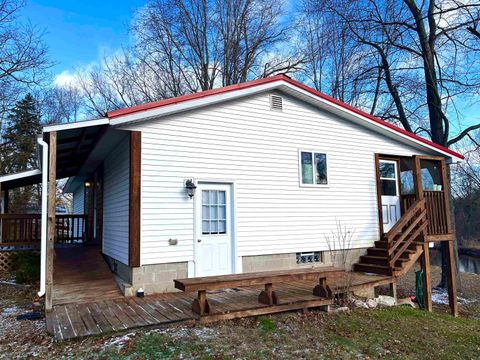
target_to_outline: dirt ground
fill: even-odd
[[[435,358],[475,358],[480,352],[480,276],[473,274],[461,274],[460,320],[443,314],[448,312],[448,299],[441,293],[434,293],[434,315],[428,314],[419,310],[408,309],[390,310],[356,310],[346,313],[335,313],[327,314],[314,311],[306,315],[295,313],[282,314],[266,317],[235,320],[207,325],[178,325],[154,329],[140,329],[134,331],[62,342],[56,342],[46,333],[44,319],[18,321],[16,317],[31,310],[37,286],[24,288],[4,283],[12,281],[12,274],[2,274],[0,280],[0,359],[52,359],[61,358],[96,359],[124,358],[128,359],[181,358],[304,358],[352,358],[359,359],[382,358],[414,358],[428,350],[429,344],[443,348]],[[413,271],[399,281],[398,292],[400,297],[414,295],[415,286]],[[450,332],[441,332],[428,339],[428,335],[417,335],[409,330],[415,322],[438,332],[444,325]],[[440,274],[440,269],[433,267],[433,283],[437,284]],[[406,330],[401,335],[395,334],[403,325]],[[452,344],[446,347],[434,341]]]

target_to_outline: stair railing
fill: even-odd
[[[424,235],[428,224],[427,219],[426,202],[424,198],[414,202],[398,221],[384,236],[384,238],[387,242],[389,265],[393,272],[396,262],[408,248],[414,240],[416,240],[420,235]]]

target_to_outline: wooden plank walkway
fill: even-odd
[[[84,297],[72,302],[76,297],[71,298],[69,303],[57,303],[51,313],[47,314],[47,330],[54,334],[56,340],[63,340],[147,326],[159,325],[185,321],[194,321],[199,320],[198,315],[192,312],[191,305],[196,294],[186,294],[177,292],[147,296],[143,298],[114,297],[109,299],[97,294],[96,301],[86,302]],[[279,284],[274,287],[280,299],[280,304],[271,306],[258,303],[258,295],[263,288],[258,286],[235,289],[227,289],[208,292],[208,297],[212,310],[210,314],[201,318],[201,321],[212,321],[230,318],[273,313],[292,310],[324,306],[330,304],[332,300],[317,297],[312,294],[312,289],[318,283],[311,281],[298,281],[294,283]],[[344,275],[327,280],[334,291],[343,291],[347,283],[350,290],[358,290],[391,283],[392,277],[351,272],[347,280]]]
[[[89,246],[74,246],[76,247],[56,248],[55,251],[53,290],[53,305],[73,303],[86,303],[94,301],[100,297],[104,300],[120,299],[124,296],[119,289],[117,284],[109,268],[102,255],[99,247]]]

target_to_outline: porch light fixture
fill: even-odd
[[[85,188],[86,187],[87,188],[91,187],[91,182],[87,181],[84,183]]]
[[[187,189],[187,193],[190,198],[193,198],[195,194],[195,191],[197,187],[194,182],[193,179],[189,179],[185,181],[185,188]]]

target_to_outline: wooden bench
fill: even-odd
[[[279,299],[273,288],[273,284],[309,280],[319,282],[313,289],[313,295],[323,298],[332,298],[332,292],[327,283],[327,276],[344,273],[343,269],[332,267],[322,267],[320,268],[314,268],[248,273],[217,276],[203,277],[174,280],[175,288],[187,292],[198,292],[198,296],[194,301],[192,305],[192,310],[201,316],[211,313],[210,306],[206,294],[208,290],[217,290],[231,288],[237,288],[262,285],[266,288],[258,295],[258,301],[263,304],[272,306],[279,303]]]

